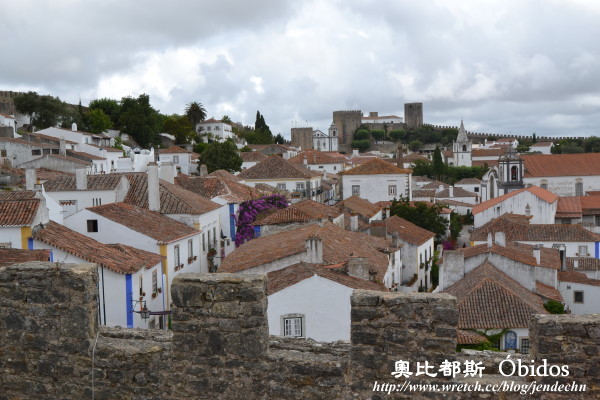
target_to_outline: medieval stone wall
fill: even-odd
[[[66,265],[55,263],[27,263],[0,268],[0,400],[33,399],[222,399],[390,399],[387,393],[373,390],[375,383],[403,383],[391,375],[396,361],[423,362],[439,365],[444,361],[462,360],[466,356],[455,352],[458,315],[454,298],[448,295],[383,293],[357,290],[352,297],[351,343],[321,344],[308,340],[268,337],[266,277],[257,275],[213,274],[181,274],[173,282],[174,311],[171,331],[166,332],[97,327],[97,273],[94,264]],[[415,399],[436,398],[459,399],[470,398],[505,399],[538,398],[574,399],[599,398],[598,350],[600,343],[600,315],[590,316],[539,316],[533,319],[531,329],[538,337],[532,343],[532,359],[547,358],[552,364],[569,363],[574,372],[573,380],[589,385],[585,394],[566,393],[529,395],[464,392],[441,393],[423,392],[397,393],[390,397]],[[462,383],[464,379],[410,377],[413,383]],[[467,357],[476,361],[481,358],[487,366],[498,364],[497,360],[477,352]],[[498,379],[493,373],[478,379],[484,384]]]
[[[300,147],[304,151],[309,150],[313,148],[313,127],[303,127],[301,128],[291,128],[291,145],[295,147]]]
[[[333,111],[333,122],[338,129],[339,144],[338,146],[341,151],[350,152],[351,150],[350,145],[353,139],[353,134],[360,126],[362,122],[362,111],[358,110],[351,110],[347,111]]]

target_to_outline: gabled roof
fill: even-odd
[[[238,177],[243,180],[294,179],[309,179],[316,176],[305,168],[298,167],[276,155],[272,155],[252,167],[241,172]]]
[[[524,328],[528,327],[532,314],[548,314],[543,305],[542,299],[534,293],[530,291],[488,262],[486,261],[444,291],[456,297],[459,315],[458,328],[463,329]]]
[[[537,261],[533,254],[534,246],[515,242],[516,243],[508,243],[504,246],[494,244],[491,248],[484,244],[458,249],[453,251],[459,251],[464,253],[465,259],[487,253],[493,253],[520,263],[533,266],[538,266]],[[561,263],[558,249],[542,247],[540,249],[540,267],[555,269],[560,269]]]
[[[50,250],[27,250],[11,248],[0,248],[0,266],[3,266],[31,261],[50,261]]]
[[[525,171],[524,178],[534,177],[589,176],[600,175],[600,153],[580,153],[578,154],[561,154],[539,155],[523,155]]]
[[[292,163],[303,164],[305,159],[308,165],[331,164],[340,164],[344,162],[343,160],[338,157],[334,157],[324,152],[319,151],[315,150],[307,150],[295,156],[290,158],[288,161]]]
[[[478,194],[470,191],[468,191],[460,187],[454,187],[453,190],[453,196],[450,196],[450,189],[445,189],[437,193],[436,193],[435,197],[438,198],[463,198],[478,197]]]
[[[419,246],[436,236],[436,234],[420,227],[404,219],[397,216],[392,216],[384,220],[388,234],[396,233],[400,240]]]
[[[224,179],[231,180],[238,182],[242,180],[238,177],[239,176],[234,175],[227,171],[222,169],[220,169],[208,174],[207,176],[216,176],[220,177]]]
[[[85,152],[81,152],[70,150],[68,150],[68,153],[71,155],[79,156],[88,160],[106,160],[105,158],[98,156]]]
[[[524,192],[528,192],[534,195],[544,201],[548,203],[553,203],[559,200],[559,196],[545,189],[535,186],[528,187],[516,190],[490,200],[481,203],[477,205],[473,208],[473,213],[474,215],[484,211],[491,207],[492,207],[508,199]]]
[[[33,147],[51,149],[58,148],[58,143],[57,145],[46,143],[35,141],[29,141],[19,138],[0,137],[0,142],[6,142],[16,144]]]
[[[481,184],[481,180],[480,180],[476,178],[464,178],[455,183],[455,187],[457,185],[471,185],[475,184],[477,185]]]
[[[550,299],[555,300],[561,302],[565,302],[559,290],[549,285],[543,283],[539,281],[536,281],[536,293],[541,296]]]
[[[600,215],[600,196],[595,195],[591,196],[578,196],[560,197],[557,207],[556,217],[561,218],[580,218],[584,215]]]
[[[335,207],[342,212],[351,211],[349,212],[357,213],[366,217],[370,218],[377,214],[381,209],[381,207],[368,201],[368,200],[362,198],[357,195],[354,195],[336,204]]]
[[[97,174],[95,175],[87,175],[87,191],[105,191],[116,190],[124,176],[120,174]],[[77,191],[76,184],[76,179],[75,175],[64,175],[57,178],[47,181],[43,184],[46,192],[56,192]]]
[[[571,224],[529,224],[529,217],[523,216],[520,219],[513,214],[505,214],[500,217],[494,219],[473,231],[470,238],[473,241],[486,241],[489,233],[504,232],[506,241],[557,242],[600,242],[600,235],[592,232],[579,225]]]
[[[166,244],[192,236],[200,234],[198,231],[182,223],[156,212],[151,211],[147,209],[124,203],[112,203],[110,204],[87,208],[91,212],[102,216],[116,223],[127,227],[130,229],[157,240],[158,244]]]
[[[41,201],[37,199],[6,200],[0,201],[0,227],[16,227],[31,226],[39,209]]]
[[[56,154],[51,154],[49,155],[42,156],[48,158],[54,158],[62,160],[88,166],[92,165],[92,161],[86,161],[73,157],[64,155]],[[35,161],[39,159],[35,159],[31,161]],[[28,163],[24,163],[22,164],[26,164]]]
[[[506,154],[506,148],[491,148],[489,149],[473,149],[471,153],[472,158],[473,157],[500,157]]]
[[[589,278],[588,276],[583,273],[575,271],[558,271],[558,280],[562,282],[567,282],[576,283],[594,286],[600,287],[600,280],[594,279]]]
[[[457,329],[457,344],[476,344],[488,342],[487,338],[476,332],[467,330]]]
[[[163,180],[159,180],[160,200],[160,212],[163,214],[181,214],[200,215],[217,209],[221,206],[204,197],[178,186]],[[148,175],[145,173],[132,173],[126,175],[130,184],[130,188],[123,202],[144,208],[148,208]]]
[[[391,240],[356,232],[347,231],[329,222],[325,222],[323,226],[315,225],[308,225],[292,230],[253,239],[243,244],[222,260],[219,272],[237,272],[249,269],[284,258],[306,252],[306,239],[315,236],[321,238],[323,246],[323,258],[324,264],[336,264],[347,261],[352,256],[366,258],[368,263],[376,274],[377,281],[382,281],[389,263],[388,255],[377,249],[391,249]]]
[[[384,291],[383,285],[354,277],[341,272],[337,272],[316,264],[298,263],[279,270],[267,273],[268,278],[267,291],[268,295],[271,295],[314,276],[318,276],[335,282],[353,289],[375,290]]]
[[[340,175],[378,175],[383,174],[387,175],[396,174],[409,174],[413,171],[409,169],[400,168],[388,162],[382,160],[378,158],[373,158],[365,163],[346,171],[340,173]]]
[[[181,175],[175,179],[176,183],[187,190],[209,199],[219,197],[231,203],[238,203],[260,197],[261,195],[255,188],[242,184],[232,180],[224,179],[218,176],[190,177]]]
[[[34,199],[38,198],[37,191],[21,190],[0,190],[0,201],[21,200],[27,200]]]
[[[600,271],[600,259],[589,257],[566,257],[566,265],[567,269],[572,270],[581,270],[596,271]],[[577,262],[577,267],[574,266]]]
[[[271,214],[257,220],[254,224],[256,226],[273,225],[286,224],[300,222],[307,222],[315,219],[302,210],[292,207],[286,207],[286,208],[278,210]]]
[[[425,185],[423,185],[421,189],[439,189],[440,186],[443,186],[445,188],[449,188],[450,186],[449,184],[436,180],[432,180],[434,181],[431,181]]]
[[[251,151],[249,152],[241,152],[240,154],[240,158],[241,156],[243,162],[259,162],[269,157],[260,152],[256,151]]]
[[[119,244],[117,245],[106,245],[57,223],[51,221],[44,226],[36,227],[33,232],[33,238],[65,252],[76,256],[85,260],[102,266],[120,274],[129,274],[138,271],[143,268],[151,268],[166,258],[157,254]]]
[[[325,216],[329,218],[334,218],[338,217],[341,213],[336,207],[317,202],[313,200],[309,199],[305,199],[293,204],[291,207],[299,209],[303,211],[307,214],[313,218],[317,218],[321,216]]]
[[[175,145],[165,149],[160,149],[158,150],[159,154],[174,154],[183,153],[190,154],[191,152],[184,149],[178,146],[175,146]]]

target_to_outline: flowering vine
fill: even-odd
[[[288,207],[289,204],[284,195],[273,194],[275,195],[266,196],[256,199],[245,201],[240,204],[236,218],[236,232],[235,241],[236,247],[254,238],[254,223],[258,215],[273,209],[280,209]]]

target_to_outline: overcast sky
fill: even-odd
[[[232,120],[253,125],[257,109],[264,115],[273,132],[288,136],[291,126],[309,126],[326,131],[335,110],[356,109],[403,116],[404,102],[423,102],[425,123],[458,125],[463,118],[468,131],[549,135],[600,135],[600,1],[592,0],[485,1],[311,0],[128,1],[124,0],[83,1],[71,0],[33,1],[0,0],[0,15],[4,16],[1,26],[0,90],[35,90],[75,104],[102,97],[118,98],[149,93],[152,105],[164,113],[182,113],[187,102],[201,101],[210,117],[230,116]]]

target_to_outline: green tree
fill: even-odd
[[[584,141],[584,150],[586,153],[593,152],[600,152],[600,138],[595,136],[587,137]]]
[[[60,116],[60,127],[71,130],[73,122],[77,125],[77,129],[83,131],[89,131],[85,122],[85,115],[82,114],[80,110],[66,105],[63,115]]]
[[[457,240],[463,227],[463,221],[462,216],[453,212],[451,215],[450,226],[450,231],[451,237],[453,240]]]
[[[196,135],[191,125],[187,116],[181,116],[173,113],[173,115],[166,117],[163,122],[163,130],[167,133],[173,135],[176,139],[176,143],[180,144],[189,143],[191,139]]]
[[[368,129],[359,129],[354,133],[353,138],[353,140],[358,141],[371,139],[370,132]]]
[[[408,146],[411,151],[416,152],[420,150],[423,147],[423,143],[420,141],[418,140],[414,140],[410,142]]]
[[[446,174],[446,166],[442,158],[441,151],[437,145],[436,147],[433,154],[433,169],[434,179],[441,180]]]
[[[149,95],[143,94],[137,98],[127,97],[122,98],[121,103],[121,112],[119,120],[122,131],[132,136],[133,138],[140,146],[145,147],[158,144],[159,142],[158,134],[161,128],[161,122],[162,118],[157,110],[150,105]]]
[[[423,202],[414,202],[413,206],[406,198],[401,198],[398,200],[393,200],[390,209],[391,215],[395,215],[407,220],[422,228],[435,233],[438,240],[446,233],[447,226],[447,222],[445,218],[441,216],[442,205],[438,204],[429,205]]]
[[[275,136],[274,141],[275,143],[280,144],[285,144],[286,142],[284,137],[279,133]]]
[[[185,114],[194,130],[196,129],[197,124],[206,119],[206,111],[202,104],[198,102],[192,102],[186,105]]]
[[[110,119],[114,128],[119,129],[119,119],[121,111],[121,106],[120,102],[114,99],[105,98],[101,98],[90,101],[88,108],[91,110],[102,110]]]
[[[253,150],[253,149],[246,145],[239,149],[240,152],[252,152]]]
[[[225,123],[229,124],[233,124],[233,122],[228,115],[224,115],[221,119],[222,122]]]
[[[259,111],[257,111],[254,129],[254,131],[251,131],[245,134],[244,137],[249,144],[270,144],[274,143],[274,139],[269,127],[266,123],[263,115],[261,115]]]
[[[52,126],[56,126],[61,119],[67,114],[67,106],[57,97],[53,97],[49,95],[39,95],[35,92],[31,91],[24,94],[14,97],[14,104],[17,111],[21,114],[30,116],[31,120],[30,126],[33,131],[33,124],[38,129],[44,129]]]
[[[406,131],[401,129],[399,130],[393,130],[389,132],[389,135],[392,140],[396,142],[404,140],[406,137]]]
[[[370,148],[371,144],[370,140],[355,140],[351,142],[351,147],[359,150],[359,152],[363,152],[367,151]]]
[[[386,135],[385,131],[380,129],[376,129],[378,130],[372,130],[370,131],[371,137],[373,140],[380,141],[385,139]]]
[[[209,144],[207,143],[201,142],[194,144],[193,151],[196,153],[201,154],[205,151]]]
[[[91,109],[88,113],[84,115],[85,126],[87,131],[93,133],[100,133],[112,128],[113,127],[113,123],[110,118],[103,110],[98,108],[99,109]]]
[[[544,307],[549,313],[554,314],[565,314],[564,304],[556,300],[550,300],[547,301],[544,305]]]
[[[242,160],[238,153],[236,146],[232,141],[226,141],[222,143],[218,142],[214,142],[208,145],[201,155],[201,160],[207,167],[208,172],[210,173],[217,170],[222,169],[226,170],[231,173],[241,170]]]

